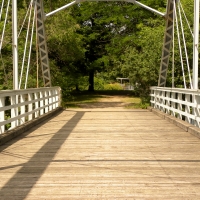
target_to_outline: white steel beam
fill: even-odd
[[[85,2],[88,1],[88,2],[95,1],[97,2],[102,1],[110,2],[115,1],[120,1],[129,2],[135,4],[148,10],[163,17],[165,16],[165,14],[154,9],[139,2],[135,0],[76,0],[60,8],[55,10],[56,11],[49,12],[51,13],[46,14],[46,17],[50,16],[56,13],[69,7],[77,3]]]
[[[13,58],[13,90],[18,90],[18,55],[18,44],[17,25],[17,2],[16,0],[12,0],[12,40]],[[11,117],[13,118],[18,116],[18,109],[17,107],[13,109],[11,109]],[[18,103],[18,96],[16,95],[15,97],[11,97],[12,104],[15,105],[13,104],[17,105]],[[11,127],[13,128],[18,125],[18,120],[11,122]]]
[[[139,6],[146,9],[147,10],[148,10],[155,13],[155,14],[159,15],[163,17],[165,17],[165,13],[159,12],[159,11],[154,9],[150,7],[135,0],[125,0],[126,2],[130,2]]]
[[[13,89],[16,90],[18,89],[18,43],[17,26],[17,2],[16,0],[12,0],[12,35],[13,45],[12,43],[13,49]]]
[[[158,11],[148,6],[146,6],[146,5],[139,2],[135,0],[76,0],[77,3],[79,3],[87,1],[98,1],[96,2],[103,1],[109,2],[116,1],[120,1],[129,2],[137,5],[150,11],[155,13],[156,14],[161,15],[163,18],[165,15],[165,14]]]
[[[193,51],[193,89],[198,89],[198,59],[199,55],[198,55],[199,53],[198,49],[199,45],[199,11],[200,1],[198,0],[194,0],[194,34]]]
[[[43,0],[35,0],[36,7],[37,21],[37,29],[38,43],[40,56],[40,60],[42,71],[43,77],[44,87],[51,87],[51,82],[50,69],[49,62],[47,45],[46,38],[44,22],[44,16],[45,18],[43,4]]]
[[[47,14],[46,13],[46,17],[50,16],[56,13],[69,7],[77,3],[75,2],[77,1],[74,1],[66,5],[61,7],[61,8],[55,10]]]

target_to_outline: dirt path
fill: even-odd
[[[135,105],[133,104],[139,103],[139,99],[137,98],[133,98],[125,96],[119,96],[121,95],[116,96],[106,95],[101,95],[101,97],[99,98],[97,98],[96,102],[89,102],[79,103],[77,104],[79,108],[107,108],[111,107],[122,108],[127,108],[133,106]]]

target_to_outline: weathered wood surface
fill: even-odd
[[[64,111],[55,118],[50,119],[48,122],[31,130],[27,133],[0,147],[0,199],[38,199],[134,199],[200,199],[200,140],[172,124],[160,118],[147,110],[129,110],[113,108],[100,109],[73,109]]]

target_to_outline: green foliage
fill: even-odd
[[[78,90],[84,90],[88,88],[89,75],[94,74],[94,90],[122,90],[121,86],[114,84],[117,77],[130,78],[135,88],[135,92],[142,98],[142,105],[147,103],[146,97],[149,95],[149,86],[157,85],[165,26],[165,20],[151,12],[131,3],[121,2],[83,2],[47,18],[45,22],[52,80],[52,84],[61,86],[64,96],[69,96],[69,91]],[[11,18],[11,14],[9,17],[2,50],[3,60],[0,65],[0,89],[12,89],[12,65]],[[37,87],[36,79],[37,75],[36,68],[36,39],[34,35],[28,86],[29,87]],[[175,47],[175,82],[176,86],[182,87],[183,83],[182,73],[179,56],[179,50]],[[70,2],[69,0],[44,0],[45,13],[52,11]],[[29,0],[23,0],[18,2],[18,24],[20,29],[22,24],[29,4]],[[166,10],[166,0],[142,0],[139,1],[164,13]],[[190,67],[192,65],[192,58],[193,44],[190,31],[184,19],[183,24],[186,29],[185,36],[187,43]],[[20,74],[27,27],[27,24],[22,30],[19,40],[19,72]],[[192,28],[193,20],[193,1],[181,0],[182,4]],[[172,60],[170,60],[168,76],[167,82],[167,86],[171,86]],[[41,69],[39,69],[39,86],[43,86]],[[3,15],[0,24],[0,29],[2,30],[5,15]],[[186,76],[189,77],[187,71],[185,71]],[[23,85],[25,80],[22,78]]]
[[[104,90],[123,90],[123,88],[120,84],[116,83],[112,83],[114,84],[108,84],[104,85]]]
[[[104,85],[105,83],[103,79],[95,77],[94,80],[94,89],[97,90],[104,90]]]
[[[83,36],[77,33],[80,28],[79,24],[77,24],[76,20],[71,17],[71,10],[69,9],[47,18],[46,22],[46,26],[47,40],[49,52],[49,57],[51,61],[51,65],[52,83],[54,85],[60,85],[63,91],[64,95],[69,91],[74,89],[74,87],[79,86],[83,86],[84,79],[83,81],[84,67],[82,61],[84,58],[84,53],[85,51],[83,47]],[[46,8],[47,9],[49,5],[49,11],[53,10],[67,2],[64,1],[47,1]]]

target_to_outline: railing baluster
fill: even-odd
[[[12,105],[11,112],[11,118],[14,118],[18,116],[18,111],[17,102],[16,104],[18,97],[18,95],[14,95],[10,97],[11,99],[11,107]],[[12,129],[18,126],[18,120],[13,120],[11,123],[11,129]]]
[[[53,109],[57,108],[56,107],[56,102],[55,104],[56,100],[55,94],[56,94],[55,90],[52,91],[53,95]]]
[[[29,103],[33,100],[33,94],[32,93],[28,93],[28,103],[29,101],[28,108],[28,112],[32,112],[33,108],[33,103]],[[29,114],[28,117],[28,119],[29,121],[33,119],[33,114]]]
[[[25,95],[24,94],[20,95],[20,103],[24,104],[20,107],[20,115],[24,114],[25,112],[25,104],[24,106],[25,100]],[[20,120],[19,124],[21,124],[25,123],[25,117],[21,117]]]
[[[34,95],[35,103],[35,110],[37,110],[39,107],[39,99],[38,101],[39,97],[39,96],[37,91]],[[35,111],[35,118],[39,117],[39,112],[40,111]]]
[[[48,92],[46,91],[44,92],[45,100],[45,107],[46,105],[45,109],[45,113],[48,113],[49,109],[48,108],[48,97],[47,99],[48,95]]]
[[[166,104],[166,111],[165,109],[166,114],[170,114],[170,108],[169,110],[170,106],[170,92],[167,91],[166,94],[166,99],[167,97]]]
[[[40,103],[40,109],[41,107],[40,111],[40,115],[43,115],[44,113],[44,108],[42,108],[44,105],[43,92],[41,90],[40,95],[40,100],[41,98]]]
[[[61,106],[59,104],[59,90],[57,88],[55,91],[56,96],[55,99],[57,103],[56,102],[56,107],[57,107]]]
[[[49,90],[49,111],[52,111],[52,104],[51,106],[52,102],[52,90]]]
[[[151,90],[151,107],[155,108],[154,107],[155,103],[155,90]]]
[[[161,98],[160,103],[161,101],[160,105],[161,103],[160,110],[163,112],[165,112],[165,107],[164,109],[165,103],[165,91],[161,91],[161,96],[160,94]]]
[[[182,93],[178,93],[178,110],[181,111],[182,111],[182,102],[181,104],[182,98]],[[182,115],[179,111],[178,116],[179,117],[177,118],[182,119]]]
[[[3,122],[5,119],[5,111],[3,110],[4,111],[0,111],[0,122]],[[0,106],[2,109],[5,105],[5,97],[1,97],[3,98],[0,98]],[[0,128],[0,134],[4,132],[5,130],[5,125],[2,125]]]
[[[191,123],[190,116],[189,118],[190,112],[190,104],[189,106],[190,100],[190,96],[191,95],[187,94],[185,96],[185,102],[186,100],[185,107],[185,117],[186,115],[185,120],[186,121],[189,123]]]
[[[155,108],[159,109],[158,102],[159,104],[159,100],[158,97],[159,93],[156,89],[155,92],[155,101],[154,108]]]
[[[176,109],[176,104],[175,103],[176,97],[176,93],[172,91],[171,94],[171,109],[172,107],[171,111],[171,115],[175,117],[176,114],[174,110]]]

